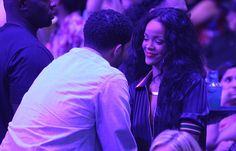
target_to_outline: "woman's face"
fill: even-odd
[[[162,55],[164,51],[165,47],[165,39],[164,41],[165,28],[161,23],[155,20],[151,20],[147,25],[145,29],[143,42],[142,43],[142,47],[144,51],[145,57],[145,61],[147,65],[151,65],[154,66],[158,65],[161,61],[162,59]]]
[[[222,100],[221,104],[224,105],[236,105],[236,67],[235,67],[228,69],[223,76],[221,81],[222,89]]]

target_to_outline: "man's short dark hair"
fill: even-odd
[[[120,14],[120,13],[113,10],[107,9],[109,10],[103,10],[96,12],[89,17],[85,25],[84,30],[84,40],[85,46],[89,46],[90,47],[101,51],[109,49],[119,44],[123,45],[129,42],[130,39],[132,34],[132,28],[130,20],[124,15]]]

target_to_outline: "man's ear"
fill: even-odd
[[[122,47],[123,47],[122,44],[117,44],[119,45],[115,46],[113,53],[114,56],[117,56],[121,54],[123,50]]]

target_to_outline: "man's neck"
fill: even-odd
[[[7,23],[10,23],[18,25],[25,28],[30,32],[36,37],[37,34],[37,30],[39,30],[32,25],[25,19],[21,17],[13,17],[7,16]]]

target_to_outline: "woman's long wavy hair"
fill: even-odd
[[[135,58],[135,65],[134,69],[137,74],[137,79],[147,73],[148,67],[145,65],[144,67],[145,62],[144,53],[142,47],[142,41],[143,43],[145,29],[147,24],[153,19],[163,24],[165,28],[165,34],[164,36],[166,48],[162,57],[162,64],[159,64],[159,70],[163,73],[171,68],[176,67],[183,66],[191,70],[197,71],[205,76],[205,72],[203,64],[203,60],[202,55],[200,51],[200,47],[195,29],[191,21],[186,12],[179,9],[173,8],[162,8],[158,9],[154,9],[143,18],[139,24],[138,30],[134,31],[132,42],[133,57]]]

